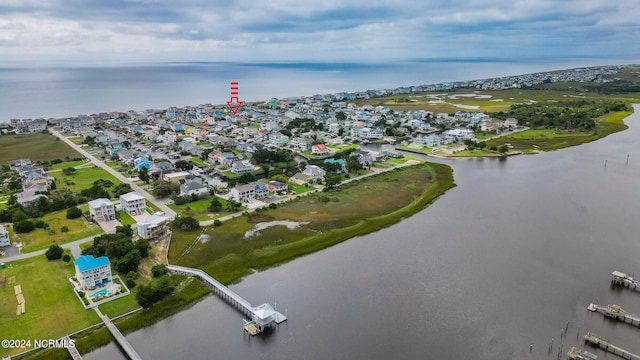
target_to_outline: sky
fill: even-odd
[[[640,0],[316,0],[312,1],[268,0],[0,0],[0,61],[31,62],[76,62],[101,63],[175,61],[349,61],[401,59],[597,57],[634,58],[640,56]]]

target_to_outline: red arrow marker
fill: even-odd
[[[227,102],[228,105],[231,111],[235,116],[237,112],[242,105],[242,101],[239,101],[238,92],[238,83],[239,82],[235,81],[230,83],[231,85],[231,96],[230,101]]]

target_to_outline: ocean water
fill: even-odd
[[[229,100],[229,81],[239,81],[240,101],[260,101],[275,97],[298,96],[426,84],[450,81],[469,80],[594,65],[621,64],[632,62],[622,59],[583,58],[585,59],[479,60],[441,59],[431,60],[418,59],[399,61],[360,62],[277,62],[225,63],[220,62],[135,64],[110,66],[63,65],[59,64],[42,66],[0,63],[0,122],[14,118],[63,117],[111,111],[140,110],[173,106],[197,105],[205,103],[222,104]]]

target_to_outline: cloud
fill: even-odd
[[[593,0],[544,0],[532,1],[462,0],[396,1],[332,0],[306,2],[287,0],[188,0],[179,2],[164,0],[20,0],[4,0],[0,6],[0,52],[12,59],[31,58],[35,55],[63,59],[90,58],[96,61],[129,60],[218,60],[245,61],[260,59],[373,59],[408,57],[518,57],[522,56],[637,55],[640,49],[634,45],[640,32],[640,3],[634,0],[605,1]]]

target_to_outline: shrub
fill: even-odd
[[[158,265],[154,265],[151,269],[151,272],[153,277],[156,278],[163,276],[167,274],[166,266],[163,264],[156,264]]]
[[[66,213],[66,218],[69,219],[75,219],[81,217],[83,213],[82,212],[78,207],[72,207],[68,209]]]
[[[62,226],[60,230],[60,231],[64,233],[64,232],[68,232],[69,230],[68,226],[64,225],[66,226]]]
[[[34,226],[33,222],[27,219],[28,220],[22,220],[15,223],[14,222],[13,228],[16,233],[27,233],[33,230],[34,230],[35,226]]]
[[[222,225],[222,221],[218,219],[215,219],[213,223],[213,225],[217,227],[217,226],[221,226]]]
[[[64,250],[59,246],[55,244],[50,246],[50,248],[46,251],[45,255],[48,260],[56,260],[62,258]]]

